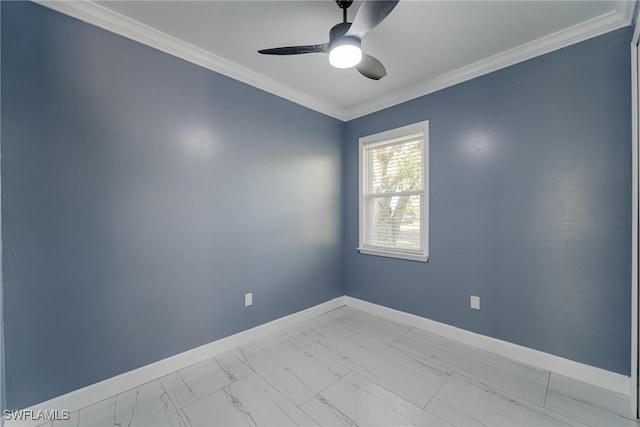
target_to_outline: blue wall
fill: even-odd
[[[262,91],[29,2],[2,2],[2,229],[4,244],[4,271],[7,407],[16,410],[317,304],[344,294],[341,211],[341,153],[342,123]],[[254,306],[245,309],[243,293],[254,292]]]
[[[625,28],[350,122],[346,126],[344,168],[346,286],[348,295],[620,373],[630,375],[631,147],[630,28]],[[428,264],[358,254],[358,137],[424,120],[430,120],[430,258]],[[469,295],[481,296],[481,311],[469,309]]]

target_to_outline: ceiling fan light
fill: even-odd
[[[329,61],[331,65],[337,68],[349,68],[358,65],[362,58],[362,52],[357,42],[353,41],[346,41],[343,43],[335,44],[331,49],[329,53]]]

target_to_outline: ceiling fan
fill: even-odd
[[[362,52],[361,47],[361,42],[364,36],[373,28],[385,19],[395,7],[399,1],[364,0],[357,12],[352,23],[347,22],[347,10],[354,0],[335,0],[337,4],[343,11],[343,22],[332,27],[329,34],[329,42],[323,44],[282,47],[259,50],[260,54],[277,55],[292,55],[312,53],[329,53],[329,61],[334,67],[341,68],[356,67],[359,72],[366,77],[377,81],[386,75],[386,70],[382,63],[375,58]]]

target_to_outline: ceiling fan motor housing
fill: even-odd
[[[329,36],[330,44],[346,34],[350,27],[351,27],[351,23],[344,22],[346,23],[341,23],[337,24],[331,28]],[[349,38],[354,38],[355,40],[355,37],[351,37]]]
[[[334,47],[345,44],[355,45],[356,46],[361,47],[361,40],[357,37],[352,36],[344,37],[351,25],[351,23],[339,23],[332,27],[330,31],[329,43],[328,50],[331,51]]]

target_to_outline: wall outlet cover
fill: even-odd
[[[252,304],[252,293],[246,293],[245,296],[245,306],[251,306]]]
[[[473,294],[470,298],[470,307],[474,309],[480,310],[480,297],[478,296],[473,296]]]

